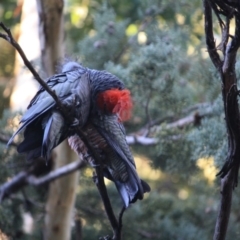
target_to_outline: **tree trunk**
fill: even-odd
[[[56,73],[56,67],[59,61],[61,61],[64,56],[64,25],[63,10],[64,4],[63,0],[37,0],[38,11],[39,19],[39,36],[41,47],[41,58],[44,71],[48,77]]]
[[[44,240],[51,240],[55,239],[59,240],[66,240],[70,239],[71,227],[71,223],[73,220],[73,209],[75,201],[76,189],[78,184],[79,172],[75,172],[75,173],[57,180],[50,184],[47,203],[46,204],[46,211],[44,233]],[[64,56],[64,49],[63,44],[64,36],[63,13],[63,0],[37,0],[39,19],[39,31],[41,47],[41,54],[42,64],[47,77],[48,77],[54,74],[58,63]],[[55,149],[53,154],[54,170],[73,161],[78,157],[75,154],[70,148],[66,140]]]
[[[38,59],[40,56],[40,45],[38,35],[38,17],[36,13],[37,9],[36,2],[31,0],[24,0],[22,8],[22,13],[20,27],[18,42],[20,44],[28,59],[32,61]],[[36,81],[34,81],[32,75],[26,68],[21,58],[17,52],[16,54],[15,69],[14,71],[16,76],[13,90],[10,101],[11,109],[15,111],[18,110],[25,110],[29,103],[32,98],[37,90],[38,85]]]
[[[76,188],[78,184],[79,174],[79,170],[67,176],[58,179],[51,183],[48,195],[48,200],[46,206],[45,226],[44,233],[44,240],[54,240],[52,239],[61,240],[66,240],[70,239],[71,227],[72,222],[73,224],[73,209],[75,201],[76,192]],[[55,164],[55,168],[58,168],[62,166],[75,160],[77,156],[71,151],[66,140],[54,152],[53,157]]]

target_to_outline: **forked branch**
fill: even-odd
[[[240,116],[238,104],[238,94],[236,74],[235,68],[236,56],[237,51],[240,45],[240,4],[238,0],[233,6],[232,1],[214,0],[203,0],[204,12],[206,43],[209,55],[221,78],[222,93],[226,123],[226,127],[228,135],[228,152],[225,163],[218,175],[222,178],[221,183],[221,200],[217,219],[215,229],[214,240],[224,240],[227,232],[228,223],[230,214],[233,188],[237,186],[239,166],[240,164]],[[212,11],[214,11],[218,18],[220,13],[225,18],[225,22],[221,20],[219,24],[222,31],[222,41],[219,48],[216,48],[213,30],[213,26]],[[230,21],[234,18],[235,20],[235,35],[230,37],[229,28]],[[222,51],[223,56],[221,60],[218,50]]]

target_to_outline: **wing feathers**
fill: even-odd
[[[107,158],[110,157],[112,158],[107,161],[108,171],[107,176],[111,175],[110,179],[114,181],[126,207],[128,207],[129,203],[133,203],[138,199],[142,199],[145,192],[149,192],[150,188],[148,184],[140,179],[137,173],[135,163],[128,145],[126,141],[123,124],[119,123],[118,119],[116,115],[103,115],[98,118],[96,117],[92,120],[96,128],[109,145],[112,150],[115,154],[108,154]],[[126,192],[128,197],[126,199]]]
[[[67,131],[68,126],[61,115],[57,110],[55,100],[46,92],[44,88],[40,87],[40,88],[30,103],[26,112],[23,116],[21,120],[22,125],[11,138],[7,144],[10,144],[18,133],[25,129],[23,142],[18,147],[18,151],[21,153],[25,152],[28,153],[28,158],[33,157],[38,157],[41,155],[48,159],[51,151],[55,147],[71,133]],[[73,65],[70,64],[67,69],[70,71],[59,74],[53,76],[47,80],[48,86],[55,92],[58,97],[69,110],[69,114],[71,114],[79,120],[79,125],[82,126],[87,120],[90,107],[90,92],[89,77],[86,69],[77,64]]]
[[[60,142],[66,138],[67,138],[67,134],[64,133],[64,119],[61,114],[57,111],[53,111],[47,120],[47,121],[46,125],[44,129],[44,133],[42,145],[42,157],[46,158],[44,159],[49,159],[51,151],[54,148],[58,145],[60,144]]]

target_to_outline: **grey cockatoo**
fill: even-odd
[[[24,139],[17,149],[19,153],[28,153],[28,159],[33,159],[42,156],[48,159],[52,149],[62,142],[64,139],[69,138],[69,143],[72,148],[76,150],[80,138],[74,134],[73,126],[78,125],[85,132],[92,147],[99,154],[104,171],[105,176],[114,182],[121,196],[126,207],[131,203],[143,198],[144,193],[150,191],[148,184],[141,180],[138,175],[132,154],[126,141],[125,131],[122,122],[129,118],[132,105],[130,93],[124,86],[124,84],[115,76],[105,71],[99,71],[86,68],[75,62],[69,62],[63,66],[62,73],[55,75],[47,80],[48,85],[56,94],[61,102],[65,105],[68,110],[70,115],[74,117],[74,121],[69,123],[65,120],[58,108],[53,98],[41,87],[30,103],[26,112],[21,119],[21,126],[9,141],[10,144],[15,135],[24,129]]]

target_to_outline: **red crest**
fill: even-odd
[[[129,90],[126,89],[122,90],[116,89],[112,89],[103,92],[98,95],[97,102],[98,106],[104,111],[115,114],[118,114],[119,116],[120,121],[126,121],[130,119],[133,106],[131,95]]]

